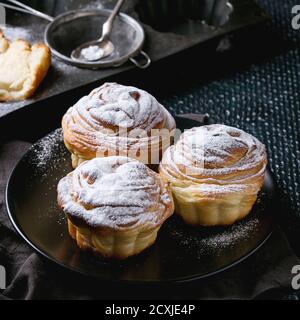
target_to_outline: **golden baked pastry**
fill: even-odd
[[[76,240],[79,247],[84,250],[91,250],[95,253],[108,258],[125,259],[130,256],[137,255],[155,242],[158,232],[162,225],[174,212],[174,204],[166,185],[162,180],[159,175],[138,161],[124,157],[109,157],[107,158],[97,158],[83,163],[73,172],[61,180],[58,186],[58,203],[68,218],[69,232],[72,238]]]
[[[84,161],[92,159],[96,157],[119,156],[124,156],[136,159],[146,164],[159,164],[163,152],[170,146],[172,138],[174,134],[176,125],[174,119],[170,114],[153,96],[142,90],[113,83],[107,83],[102,86],[92,91],[89,95],[84,97],[67,112],[63,119],[62,124],[64,139],[66,146],[72,154],[72,163],[74,168]]]
[[[171,147],[165,152],[160,168],[160,173],[163,179],[169,183],[174,199],[176,211],[188,224],[206,226],[229,225],[245,217],[251,210],[263,185],[267,161],[265,146],[254,137],[238,129],[222,125],[211,125],[192,129],[185,132],[176,145]]]
[[[51,63],[51,53],[49,48],[43,44],[36,44],[32,46],[27,42],[23,40],[17,40],[11,43],[5,38],[1,30],[0,31],[0,102],[9,101],[22,100],[31,97],[47,73]]]

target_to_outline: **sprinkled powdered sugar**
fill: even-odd
[[[217,255],[225,249],[231,249],[238,245],[243,241],[249,241],[253,236],[253,234],[256,234],[260,223],[258,218],[253,218],[244,220],[222,230],[217,232],[213,227],[207,235],[207,230],[205,231],[206,235],[199,236],[199,233],[202,233],[200,228],[198,235],[193,231],[192,233],[184,228],[179,226],[168,228],[170,236],[181,246],[183,246],[187,252],[191,252],[191,254],[197,254],[197,258],[201,259],[205,255],[210,255],[212,254]]]
[[[14,41],[18,39],[23,39],[29,41],[33,40],[32,39],[32,33],[30,30],[23,28],[15,26],[12,26],[7,24],[2,30],[4,33],[6,38],[10,40],[10,41]]]
[[[53,132],[40,141],[35,147],[39,149],[39,153],[37,155],[38,161],[39,159],[38,166],[44,166],[44,165],[49,162],[50,159],[52,159],[54,151],[62,140],[62,133],[61,129],[58,129]]]
[[[211,125],[192,129],[187,131],[182,137],[178,146],[178,148],[182,147],[183,152],[189,150],[193,160],[197,166],[197,164],[203,165],[203,169],[209,170],[219,169],[224,174],[236,168],[242,169],[250,166],[262,160],[265,155],[265,149],[264,145],[251,135],[241,130],[223,125]]]
[[[79,4],[79,9],[82,10],[99,9],[103,9],[107,8],[107,4],[102,4],[104,3],[99,2],[99,0],[93,0],[86,3]],[[113,2],[111,1],[105,1],[108,2]]]
[[[144,91],[134,87],[124,86],[114,83],[107,83],[102,86],[94,90],[87,96],[82,98],[73,107],[69,109],[63,119],[63,128],[66,140],[78,153],[84,148],[97,153],[99,146],[106,150],[114,150],[117,148],[122,151],[127,150],[129,145],[148,146],[149,140],[154,149],[159,147],[159,139],[156,137],[161,134],[159,129],[165,129],[172,131],[176,126],[174,119],[166,109],[151,95]],[[126,128],[126,136],[123,138],[120,134],[121,130]],[[133,133],[138,131],[143,135],[139,138]],[[153,129],[158,129],[156,133]]]
[[[103,86],[92,91],[89,96],[82,98],[73,108],[74,113],[78,112],[84,119],[88,120],[87,123],[92,123],[99,126],[107,124],[110,126],[125,128],[129,129],[134,127],[147,130],[155,128],[158,124],[163,123],[165,119],[170,117],[169,113],[162,106],[153,96],[142,90],[128,86],[124,86],[114,83],[106,83]]]
[[[52,172],[56,168],[61,166],[62,160],[66,160],[63,157],[67,154],[63,142],[63,137],[61,129],[57,129],[41,140],[34,145],[31,150],[31,156],[30,161],[34,166],[35,170],[35,174],[40,176],[42,179],[47,177],[50,168]]]
[[[125,227],[130,229],[142,225],[146,227],[154,227],[160,224],[167,218],[166,207],[171,201],[166,189],[159,182],[157,175],[140,162],[122,157],[112,157],[108,158],[98,158],[85,163],[79,167],[72,173],[60,181],[58,188],[58,194],[59,202],[65,212],[71,216],[82,219],[88,224],[94,227],[102,226],[117,229],[121,229]]]
[[[104,50],[99,47],[100,46],[95,45],[94,46],[90,46],[86,48],[82,49],[81,53],[81,57],[85,60],[92,61],[100,60],[103,56],[104,54]]]
[[[241,130],[223,125],[210,125],[192,129],[185,132],[181,137],[177,144],[169,149],[164,155],[162,163],[162,170],[166,171],[171,180],[179,179],[191,184],[195,182],[200,189],[207,193],[210,192],[218,193],[223,192],[236,192],[250,186],[246,181],[255,177],[263,177],[267,164],[265,146],[254,137]]]

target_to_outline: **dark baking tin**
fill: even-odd
[[[72,170],[70,156],[61,139],[54,149],[45,159],[42,167],[38,166],[39,160],[36,155],[41,155],[45,152],[39,142],[32,147],[20,161],[13,171],[9,180],[6,193],[7,207],[10,219],[18,232],[29,245],[39,253],[53,262],[67,269],[107,281],[138,283],[184,283],[209,277],[230,268],[248,257],[258,250],[271,235],[273,228],[273,216],[278,208],[277,188],[269,170],[267,174],[262,195],[249,217],[228,228],[192,228],[185,226],[179,218],[173,217],[167,221],[160,232],[159,237],[155,245],[140,255],[123,262],[109,262],[80,251],[67,233],[66,220],[56,205],[56,187],[59,180]],[[212,236],[220,235],[225,231],[234,232],[235,228],[241,228],[234,241],[227,240],[228,245],[215,251],[207,244],[199,245],[198,240],[202,238],[212,239]],[[188,118],[176,117],[177,125],[181,130],[200,125],[195,116],[190,114]],[[200,121],[206,121],[205,117]]]
[[[229,21],[223,27],[213,27],[204,25],[199,21],[204,17],[190,15],[194,13],[193,6],[185,6],[185,15],[178,15],[180,0],[176,0],[178,7],[159,12],[156,7],[157,1],[149,0],[128,0],[122,10],[142,23],[146,34],[146,41],[144,49],[154,62],[173,55],[191,47],[205,43],[209,40],[218,39],[215,49],[219,46],[224,37],[252,26],[263,24],[267,20],[267,16],[259,6],[252,0],[232,0],[234,11]],[[53,57],[53,64],[46,78],[32,99],[19,102],[0,104],[0,118],[14,111],[33,104],[38,104],[44,100],[69,91],[76,92],[77,88],[101,81],[134,68],[130,63],[120,67],[101,70],[86,70],[70,66]],[[22,37],[31,42],[43,41],[43,37],[47,22],[39,18],[28,15],[7,10],[7,27],[5,32],[9,38]],[[111,8],[113,3],[109,0],[89,0],[61,1],[49,0],[39,1],[29,0],[25,2],[55,17],[64,12],[76,9],[107,8]],[[156,20],[149,13],[149,1],[151,1],[153,8],[157,14]],[[163,2],[169,5],[176,2],[163,0]],[[173,23],[165,25],[166,18]],[[196,2],[186,0],[183,3]],[[209,21],[212,25],[215,21]],[[18,31],[22,28],[22,32]]]

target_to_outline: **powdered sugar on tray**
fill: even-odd
[[[6,25],[2,30],[4,33],[6,38],[10,40],[10,41],[14,41],[18,39],[23,39],[29,41],[33,40],[32,39],[32,32],[30,32],[30,30],[24,28],[8,25]]]
[[[91,1],[88,3],[84,3],[79,5],[79,9],[82,10],[99,9],[104,9],[105,7],[106,6],[102,3],[98,1]]]

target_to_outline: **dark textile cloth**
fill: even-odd
[[[32,251],[16,233],[7,216],[4,196],[5,186],[10,172],[16,162],[29,147],[28,143],[14,141],[3,145],[0,150],[0,263],[7,269],[7,289],[0,295],[1,299],[116,299],[133,298],[142,299],[151,298],[161,299],[165,298],[178,299],[248,299],[273,296],[279,291],[282,295],[291,289],[291,270],[294,265],[300,264],[300,260],[293,254],[288,244],[280,232],[276,231],[264,246],[255,254],[247,260],[231,269],[209,280],[186,285],[177,286],[177,288],[162,286],[158,288],[150,285],[148,289],[131,286],[106,284],[66,271],[42,258]]]

